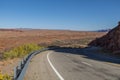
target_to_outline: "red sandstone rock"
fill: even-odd
[[[108,32],[107,34],[100,38],[98,38],[90,43],[89,45],[91,45],[103,47],[114,52],[115,52],[115,53],[120,51],[120,22],[118,22],[118,26],[117,26]],[[120,53],[119,52],[119,54],[120,54]]]

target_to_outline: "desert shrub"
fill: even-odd
[[[44,48],[42,47],[41,47],[35,44],[24,44],[26,45],[22,45],[18,47],[16,47],[14,48],[9,51],[4,52],[3,57],[3,59],[8,59],[9,58],[10,59],[18,57],[23,57],[33,51],[38,50]]]
[[[12,80],[12,77],[7,74],[4,74],[0,73],[0,80]]]

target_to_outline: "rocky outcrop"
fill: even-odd
[[[120,22],[118,22],[118,26],[117,26],[113,29],[108,32],[107,34],[100,38],[95,39],[95,40],[90,43],[89,44],[89,45],[96,46],[104,47],[104,48],[109,50],[115,53],[119,53],[120,55]]]

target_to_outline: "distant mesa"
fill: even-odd
[[[17,30],[34,30],[31,28],[17,28]]]
[[[27,28],[19,28],[11,29],[7,29],[1,28],[0,31],[10,31],[19,32],[23,32],[25,30],[35,30],[37,29]]]
[[[20,32],[24,32],[22,30],[12,29],[0,29],[0,31],[11,31]]]
[[[102,30],[98,30],[95,32],[108,32],[112,29],[100,29]]]
[[[98,46],[102,47],[111,51],[115,54],[119,54],[120,56],[120,22],[118,22],[118,25],[114,28],[110,30],[107,34],[100,38],[98,38],[94,40],[90,43],[88,44],[94,46]]]

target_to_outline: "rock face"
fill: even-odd
[[[89,45],[96,46],[104,47],[104,48],[109,50],[115,53],[115,52],[120,54],[120,22],[118,22],[118,26],[117,26],[113,29],[108,32],[107,34],[100,38],[95,39],[95,40],[90,43],[89,44]]]

